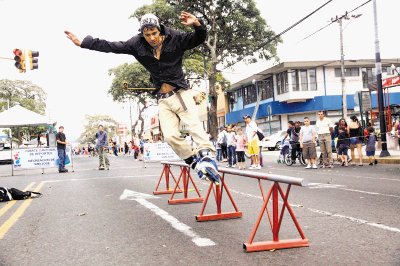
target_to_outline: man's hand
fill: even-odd
[[[199,26],[201,25],[198,19],[193,15],[187,12],[182,11],[180,17],[181,23],[186,26],[190,26],[194,25],[195,26]]]
[[[66,31],[63,32],[65,33],[67,38],[71,40],[76,46],[81,46],[81,41],[72,33],[66,30]]]

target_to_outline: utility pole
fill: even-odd
[[[344,56],[343,35],[343,19],[348,20],[350,20],[350,18],[357,18],[361,16],[361,14],[355,15],[351,15],[351,17],[349,17],[347,11],[344,15],[340,16],[336,16],[336,18],[331,18],[332,23],[333,22],[337,22],[339,23],[340,35],[340,44],[341,64],[341,77],[342,97],[342,115],[344,119],[347,119],[347,99],[346,86],[345,69]]]
[[[386,125],[384,107],[383,91],[382,84],[382,68],[380,54],[378,30],[377,11],[377,7],[376,0],[373,0],[374,27],[375,29],[375,65],[376,73],[378,101],[378,105],[380,121],[380,130],[382,147],[380,157],[384,157],[391,156],[387,149],[386,134],[387,128],[386,130]]]
[[[339,22],[340,32],[340,43],[341,63],[341,76],[342,96],[342,117],[347,120],[347,96],[345,82],[346,82],[345,75],[344,56],[343,39],[343,35],[342,18],[341,18],[337,21]],[[346,17],[348,16],[343,17],[346,18]]]

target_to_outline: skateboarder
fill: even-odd
[[[185,51],[196,47],[205,41],[207,33],[206,27],[203,22],[188,12],[181,12],[180,17],[181,23],[186,26],[194,26],[194,32],[180,32],[169,28],[159,23],[159,19],[154,14],[145,14],[140,21],[140,33],[126,41],[112,42],[87,36],[81,41],[72,32],[64,31],[68,38],[78,47],[107,53],[126,54],[132,55],[149,71],[156,90],[153,94],[158,99],[159,111],[159,119],[165,140],[177,154],[181,158],[196,171],[201,179],[208,179],[214,182],[220,182],[220,177],[214,155],[215,150],[200,122],[196,111],[196,107],[193,96],[185,79],[182,67],[183,56]],[[191,146],[180,135],[179,127],[180,121],[187,125],[190,134],[198,147],[197,151],[193,152]]]

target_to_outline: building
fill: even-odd
[[[273,132],[287,128],[287,121],[302,121],[305,116],[309,117],[313,123],[317,120],[317,111],[322,110],[326,111],[326,115],[335,121],[342,117],[342,98],[341,65],[339,60],[334,61],[314,61],[284,62],[253,75],[232,85],[226,93],[228,105],[228,112],[226,116],[226,124],[243,123],[243,115],[248,114],[252,115],[257,101],[257,89],[261,91],[261,99],[256,117],[259,126],[267,135],[269,131]],[[358,103],[355,103],[354,96],[359,91],[369,91],[370,84],[376,80],[374,59],[364,60],[345,60],[345,85],[348,115],[357,114]],[[398,75],[395,70],[391,68],[392,64],[400,67],[400,59],[382,59],[382,65],[383,77],[387,76]],[[400,103],[400,91],[399,87],[390,88],[390,103]],[[371,96],[372,108],[378,108],[376,92],[372,91]]]

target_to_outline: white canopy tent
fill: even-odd
[[[0,128],[12,128],[19,127],[42,126],[46,126],[56,124],[49,121],[47,117],[34,112],[27,109],[19,105],[16,105],[1,113],[0,114]]]

